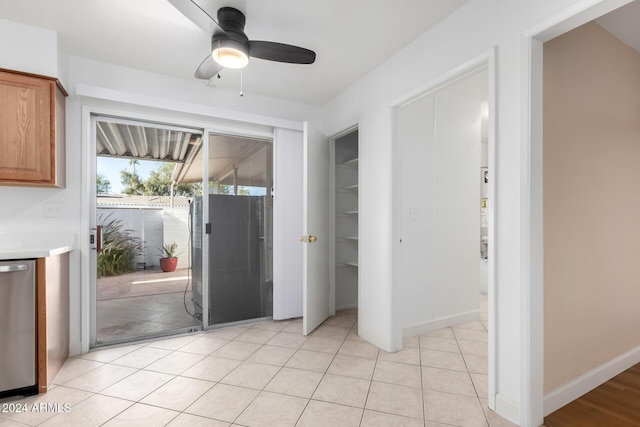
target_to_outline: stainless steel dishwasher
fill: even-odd
[[[15,261],[0,261],[0,397],[22,394],[33,394],[37,393],[36,376],[36,321],[35,307],[36,303],[35,286],[35,260],[19,260]]]

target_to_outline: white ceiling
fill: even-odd
[[[207,0],[202,1],[213,16],[220,6],[233,6],[244,12],[247,18],[245,30],[250,39],[275,41],[313,49],[317,55],[316,63],[311,65],[293,65],[253,59],[243,72],[244,93],[255,93],[319,105],[335,96],[401,48],[469,0]],[[166,0],[0,0],[0,18],[57,31],[62,46],[69,53],[108,62],[185,78],[193,78],[193,73],[210,50],[210,36],[182,15]],[[213,79],[215,85],[240,89],[240,71],[226,70],[221,80]]]

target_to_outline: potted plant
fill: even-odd
[[[161,251],[160,265],[163,272],[171,272],[175,271],[178,261],[177,243],[173,242],[172,243],[163,245]]]

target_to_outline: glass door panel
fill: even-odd
[[[111,117],[96,116],[93,120],[96,148],[96,179],[95,216],[91,221],[99,236],[96,248],[94,298],[94,328],[92,332],[92,346],[106,345],[202,329],[202,322],[194,307],[201,304],[192,297],[191,284],[201,272],[192,273],[191,231],[193,227],[190,200],[202,194],[202,175],[190,181],[185,180],[184,173],[198,156],[201,148],[202,131]],[[168,263],[162,259],[172,255]]]
[[[213,325],[272,316],[273,286],[272,282],[273,236],[272,225],[273,201],[271,196],[272,180],[272,141],[245,138],[225,135],[211,134],[209,138],[208,160],[209,204],[205,235],[209,245],[208,273],[209,315],[209,324]],[[194,292],[200,292],[202,284],[194,284]],[[197,199],[193,207],[198,209],[202,201]],[[197,267],[194,259],[194,272]]]

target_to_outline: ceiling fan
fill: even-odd
[[[246,19],[242,12],[232,7],[221,7],[217,13],[217,20],[213,19],[195,0],[167,0],[188,18],[211,35],[211,52],[199,66],[194,75],[198,79],[209,79],[215,76],[223,68],[241,69],[247,65],[250,57],[279,62],[297,64],[311,64],[315,61],[316,55],[312,50],[296,46],[276,42],[249,40],[244,31]]]

